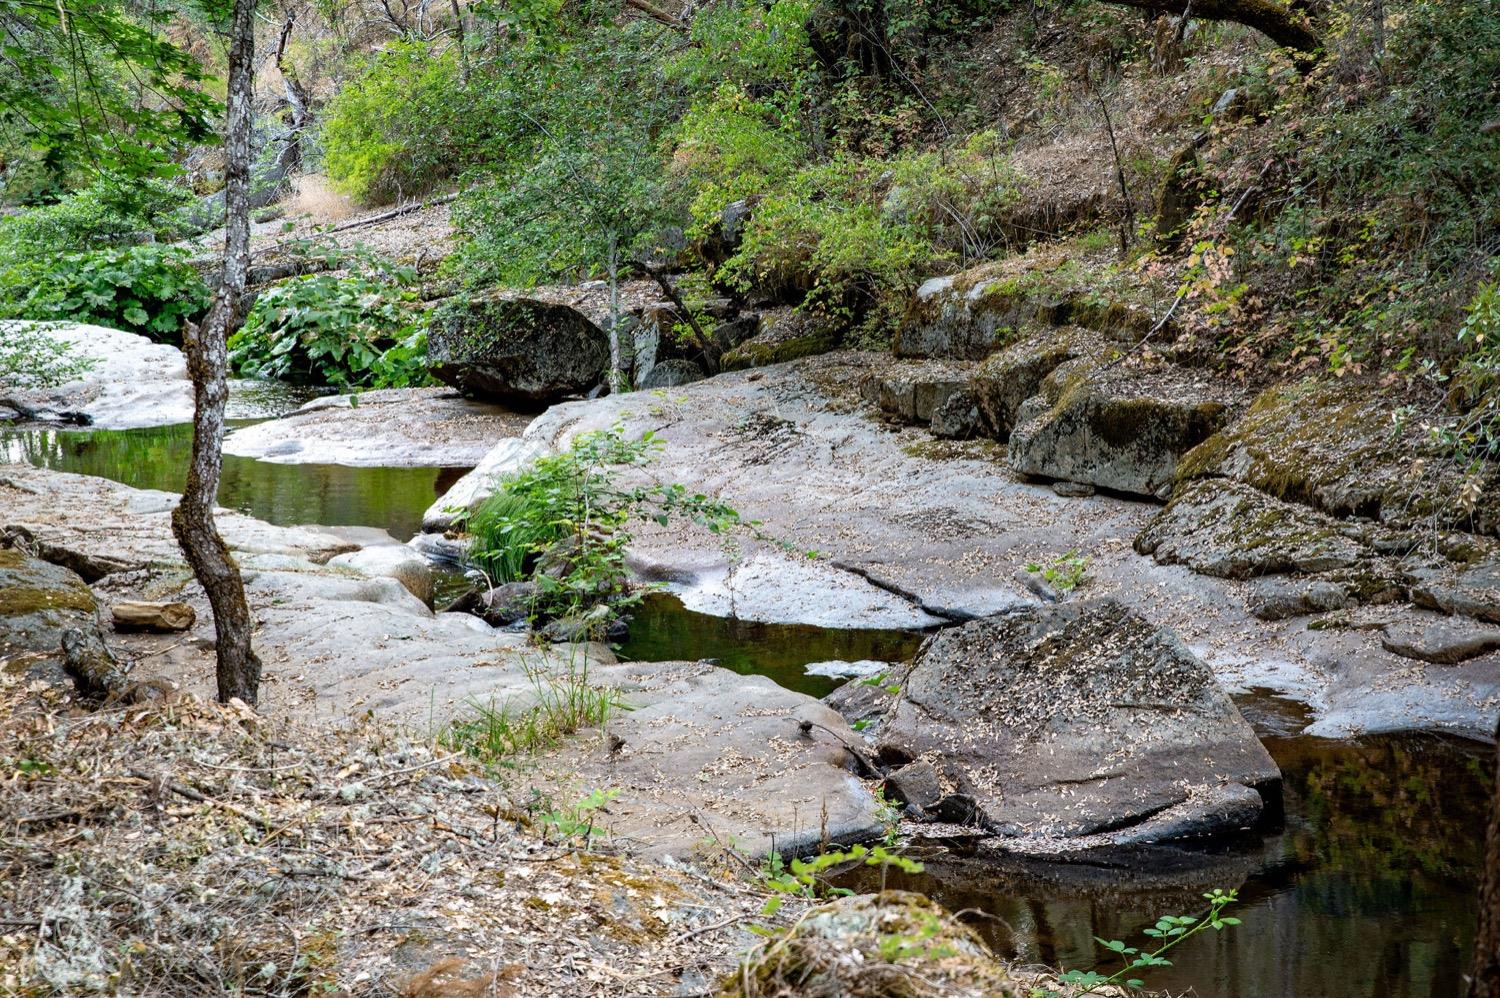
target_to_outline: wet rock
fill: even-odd
[[[112,624],[117,631],[140,630],[167,633],[189,630],[196,621],[196,613],[190,605],[180,602],[159,602],[125,601],[111,605]]]
[[[628,634],[628,626],[608,605],[600,605],[586,612],[559,618],[549,622],[537,632],[541,639],[555,643],[575,643],[595,641],[620,641]]]
[[[1185,456],[1178,473],[1181,480],[1211,476],[1228,476],[1276,497],[1308,504],[1331,516],[1373,519],[1396,527],[1453,528],[1493,535],[1500,533],[1500,475],[1488,467],[1470,483],[1461,466],[1440,452],[1415,420],[1399,425],[1392,420],[1406,399],[1373,385],[1309,380],[1271,389],[1257,397],[1246,413]],[[1472,509],[1463,495],[1466,484],[1479,487]]]
[[[930,762],[920,760],[902,767],[887,775],[884,786],[887,796],[900,802],[924,810],[936,805],[945,793],[938,772]]]
[[[0,321],[0,338],[7,336],[6,331],[28,328],[66,346],[70,357],[92,361],[92,366],[75,381],[49,389],[23,390],[5,389],[4,393],[45,416],[72,412],[99,429],[124,429],[192,421],[193,413],[192,389],[181,350],[133,333],[80,323],[41,323],[5,320]]]
[[[842,331],[832,323],[788,308],[783,308],[763,313],[761,332],[724,353],[720,360],[720,370],[730,371],[781,363],[835,350],[842,339]]]
[[[1011,432],[1009,457],[1012,468],[1023,474],[1074,481],[1130,493],[1165,497],[1170,491],[1179,458],[1228,422],[1237,401],[1236,391],[1210,377],[1172,366],[1148,372],[1118,366],[1111,368],[1093,359],[1081,358],[1059,366],[1041,383],[1044,409]]]
[[[1431,617],[1423,616],[1403,620],[1388,627],[1382,636],[1382,644],[1385,649],[1403,657],[1438,664],[1456,664],[1500,648],[1500,628],[1461,617]]]
[[[807,664],[804,668],[804,675],[836,678],[850,678],[861,679],[884,674],[892,668],[890,662],[864,659],[855,661],[831,660]]]
[[[1346,608],[1354,604],[1354,599],[1343,585],[1327,580],[1307,580],[1279,577],[1268,577],[1256,581],[1247,600],[1248,609],[1259,619],[1273,621],[1310,614],[1329,612]]]
[[[1256,790],[1238,783],[1230,783],[1222,785],[1194,787],[1187,799],[1166,809],[1127,829],[1102,835],[1108,846],[1126,846],[1218,837],[1232,832],[1249,830],[1259,822],[1266,810],[1265,800]]]
[[[1062,364],[1102,349],[1094,335],[1077,328],[1063,328],[1035,334],[986,358],[975,371],[971,380],[971,389],[976,395],[987,434],[1001,441],[1008,439],[1017,424],[1022,405],[1040,391],[1044,379]]]
[[[975,799],[983,826],[1034,835],[1074,836],[1126,828],[1190,798],[1191,788],[1216,786],[1227,780],[1258,788],[1280,780],[1276,766],[1208,669],[1170,630],[1157,627],[1112,599],[1019,609],[938,633],[926,644],[903,679],[903,691],[877,743],[882,760],[930,758],[950,785]]]
[[[1161,564],[1185,564],[1197,572],[1224,578],[1241,578],[1287,572],[1312,573],[1350,567],[1370,551],[1358,538],[1358,529],[1294,503],[1277,500],[1256,489],[1228,479],[1206,479],[1184,487],[1136,538],[1135,547],[1139,553],[1152,555]]]
[[[933,410],[930,429],[935,436],[945,439],[969,439],[978,435],[981,429],[980,414],[977,397],[971,391],[961,390],[953,393]]]
[[[433,375],[469,395],[524,406],[540,406],[585,393],[599,383],[609,364],[610,352],[606,333],[582,314],[569,306],[525,298],[507,299],[492,297],[456,301],[437,310],[429,334],[429,357]]]
[[[835,996],[982,995],[992,998],[1017,998],[1042,992],[1034,976],[1014,977],[976,935],[936,904],[920,894],[889,890],[879,894],[846,896],[807,912],[784,934],[774,935],[748,954],[742,966],[725,980],[719,998],[768,998],[785,995],[831,998]],[[894,964],[891,957],[891,940],[911,940]]]
[[[493,588],[477,596],[477,605],[469,611],[481,617],[489,626],[502,627],[514,624],[531,616],[536,598],[536,585],[530,582],[516,581]]]
[[[692,361],[681,359],[668,359],[653,366],[639,384],[640,390],[648,390],[675,387],[701,380],[706,376],[700,366]]]
[[[435,584],[431,568],[426,559],[405,545],[379,545],[335,556],[327,564],[332,568],[343,568],[367,576],[387,577],[397,581],[419,600],[431,607],[435,593]]]

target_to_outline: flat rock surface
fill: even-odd
[[[1273,785],[1281,779],[1276,766],[1209,669],[1172,634],[1111,599],[1023,609],[943,631],[926,644],[912,665],[894,678],[903,686],[876,746],[882,759],[924,759],[940,770],[947,790],[972,797],[986,826],[1026,836],[1074,836],[1133,826],[1224,782],[1249,786]]]
[[[1387,628],[1381,642],[1387,650],[1405,657],[1437,664],[1455,664],[1500,649],[1500,627],[1456,616],[1450,617],[1433,616],[1406,620]]]
[[[43,331],[53,340],[70,345],[68,357],[93,360],[93,366],[77,380],[51,389],[9,392],[39,410],[86,413],[95,428],[122,429],[190,422],[193,414],[193,395],[183,355],[176,347],[155,343],[141,335],[94,325],[60,322],[41,323],[6,320],[0,323],[0,337],[6,328],[29,327]]]
[[[485,466],[434,505],[433,518],[486,494],[486,482],[533,455],[565,447],[576,434],[621,423],[630,436],[653,429],[664,446],[643,476],[721,497],[772,536],[793,545],[791,552],[740,537],[737,551],[726,553],[721,536],[647,524],[637,529],[633,556],[676,590],[707,585],[755,552],[785,566],[804,565],[811,550],[825,567],[842,567],[816,591],[807,590],[797,614],[827,622],[854,621],[872,585],[934,616],[978,616],[1038,600],[1015,576],[1019,568],[1076,550],[1090,559],[1080,596],[1114,596],[1141,611],[1151,622],[1172,627],[1230,688],[1266,687],[1311,705],[1314,733],[1333,736],[1407,728],[1439,729],[1490,738],[1500,700],[1500,654],[1491,653],[1456,666],[1428,667],[1384,650],[1375,632],[1308,630],[1305,620],[1259,621],[1247,609],[1248,584],[1204,576],[1135,554],[1132,541],[1161,506],[1104,495],[1069,499],[1018,478],[1004,463],[1004,449],[990,442],[942,443],[923,430],[885,426],[860,388],[885,372],[891,358],[847,351],[749,372],[730,373],[673,390],[667,398],[639,392],[554,407],[534,421],[519,440],[501,441]],[[734,613],[757,614],[753,600],[739,598]]]
[[[518,436],[532,417],[518,415],[498,405],[465,399],[449,388],[388,389],[316,399],[284,417],[236,429],[225,438],[225,453],[276,463],[393,467],[474,467],[501,438]]]
[[[611,787],[621,792],[608,808],[607,823],[612,832],[648,854],[683,858],[719,854],[730,845],[755,860],[773,849],[787,856],[815,852],[825,832],[832,842],[868,841],[884,832],[886,816],[872,789],[850,771],[851,754],[844,746],[862,744],[838,713],[811,697],[782,688],[766,677],[742,675],[703,663],[652,663],[595,668],[590,678],[618,689],[631,710],[617,712],[606,724],[604,741],[576,743],[550,760],[547,768],[571,774],[581,787]],[[800,729],[803,721],[813,722],[806,734]]]

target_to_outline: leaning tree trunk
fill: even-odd
[[[1192,18],[1230,21],[1253,28],[1266,35],[1279,45],[1310,57],[1322,49],[1322,40],[1303,13],[1276,0],[1194,0],[1190,8]],[[1177,16],[1184,11],[1184,0],[1103,0],[1108,3],[1142,9],[1155,14]],[[1304,58],[1298,62],[1306,64],[1308,60]]]
[[[194,441],[186,488],[172,516],[173,531],[212,607],[217,635],[217,688],[220,701],[238,698],[253,706],[257,701],[261,664],[251,648],[252,623],[239,570],[216,526],[213,513],[222,467],[222,446],[227,389],[227,337],[238,322],[249,266],[249,182],[252,115],[254,0],[235,0],[229,56],[226,136],[226,245],[221,281],[206,316],[198,325],[189,324],[184,333],[184,346],[195,395]]]
[[[1486,848],[1479,894],[1479,915],[1473,974],[1468,998],[1500,998],[1500,723],[1496,724],[1496,778],[1486,839]]]

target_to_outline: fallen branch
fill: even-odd
[[[132,769],[130,774],[135,778],[154,785],[158,785],[187,799],[219,808],[252,823],[263,831],[269,832],[272,828],[271,823],[259,816],[237,805],[209,797],[187,785],[158,774],[153,775],[142,770]]]

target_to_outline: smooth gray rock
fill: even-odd
[[[945,795],[937,769],[929,761],[920,760],[906,765],[888,774],[885,780],[885,789],[888,796],[900,802],[925,810],[934,806]]]
[[[1139,553],[1152,555],[1161,564],[1185,564],[1198,572],[1224,578],[1241,578],[1287,572],[1315,573],[1353,566],[1371,550],[1358,539],[1359,530],[1301,505],[1273,498],[1249,486],[1227,479],[1206,479],[1185,486],[1137,537],[1135,547]]]
[[[1413,586],[1413,599],[1419,606],[1500,624],[1500,555],[1491,554],[1465,566],[1428,573]]]
[[[469,395],[526,406],[543,405],[584,393],[600,382],[609,365],[610,350],[605,332],[578,311],[568,306],[531,299],[490,297],[455,300],[437,310],[429,332],[429,362],[434,376]]]
[[[926,645],[902,680],[903,692],[877,740],[882,760],[931,759],[948,783],[974,799],[982,826],[1024,835],[1078,836],[1130,826],[1191,797],[1194,788],[1217,786],[1226,780],[1260,788],[1278,782],[1280,772],[1205,664],[1174,635],[1111,599],[1023,608],[938,633]]]
[[[1247,599],[1247,607],[1260,620],[1275,621],[1309,614],[1329,612],[1350,607],[1356,601],[1345,587],[1335,582],[1317,579],[1307,580],[1277,576],[1257,579]]]
[[[65,346],[72,358],[91,361],[92,366],[75,381],[47,389],[6,389],[4,393],[43,413],[78,413],[97,429],[124,429],[190,422],[193,416],[193,395],[183,355],[176,347],[153,342],[141,335],[99,326],[67,322],[29,322],[18,320],[0,320],[0,339],[6,338],[8,330],[29,329]]]
[[[332,568],[344,568],[368,576],[386,577],[396,580],[410,593],[430,608],[434,600],[435,583],[431,568],[427,560],[405,545],[394,544],[368,547],[334,557],[327,564]]]
[[[1170,366],[1144,373],[1122,366],[1110,367],[1090,358],[1079,358],[1057,367],[1041,384],[1045,407],[1011,433],[1009,445],[1010,467],[1023,474],[1081,482],[1128,493],[1163,497],[1170,492],[1179,458],[1228,422],[1237,402],[1237,390],[1210,377]]]

